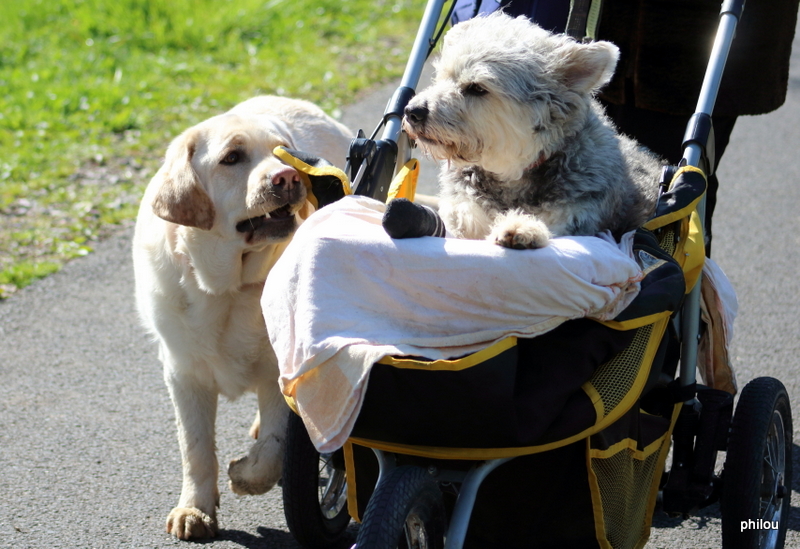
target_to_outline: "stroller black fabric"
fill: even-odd
[[[426,359],[420,359],[409,368],[379,362],[372,367],[363,406],[351,435],[356,438],[405,445],[444,448],[517,448],[549,444],[580,433],[594,426],[604,413],[598,411],[598,398],[584,387],[602,365],[607,363],[631,346],[635,338],[646,341],[647,335],[631,328],[627,323],[652,322],[652,317],[678,310],[685,294],[685,283],[682,269],[672,257],[660,249],[655,234],[641,229],[634,238],[634,252],[645,274],[640,293],[631,305],[614,320],[606,323],[585,319],[570,320],[549,332],[534,338],[510,338],[498,353],[467,367],[455,360],[452,367],[426,368]],[[603,405],[606,414],[613,406],[606,401]]]
[[[546,452],[518,457],[502,465],[490,474],[482,484],[472,514],[465,549],[591,549],[604,547],[598,540],[597,521],[603,523],[604,537],[615,547],[635,547],[649,529],[649,518],[652,511],[654,489],[660,478],[656,469],[660,455],[659,451],[646,454],[646,449],[659,446],[669,431],[670,417],[642,414],[636,405],[622,418],[606,429],[585,440]],[[638,441],[617,452],[614,447],[631,441]]]
[[[639,263],[646,275],[642,281],[642,287],[640,292],[631,304],[622,311],[614,320],[621,323],[639,318],[644,318],[665,311],[677,311],[681,305],[685,290],[685,281],[682,269],[672,257],[661,249],[654,234],[644,229],[639,229],[635,237],[634,244],[634,252]]]
[[[603,323],[587,319],[572,320],[537,338],[504,340],[491,352],[436,364],[418,358],[374,364],[359,419],[345,448],[351,513],[359,521],[377,479],[377,463],[371,448],[393,453],[398,465],[435,463],[439,468],[465,471],[474,460],[515,457],[490,473],[480,486],[464,547],[471,549],[636,548],[645,544],[673,429],[683,402],[660,378],[674,373],[679,356],[672,318],[699,277],[705,259],[704,238],[695,207],[707,188],[704,174],[695,167],[678,168],[652,219],[636,232],[633,251],[644,274],[640,296],[615,319]]]
[[[519,457],[504,464],[490,474],[482,483],[472,516],[464,549],[592,549],[600,547],[596,538],[591,495],[586,468],[586,442],[577,442],[552,451]],[[530,474],[534,471],[549,471],[554,474]]]
[[[617,331],[585,318],[563,323],[552,331],[535,338],[523,339],[499,354],[472,367],[458,371],[405,369],[378,363],[372,369],[363,406],[352,433],[354,437],[423,446],[489,448],[528,446],[559,439],[591,427],[596,421],[595,408],[588,396],[580,388],[590,378],[597,368],[627,346],[633,338],[633,331]],[[566,407],[570,414],[561,414]]]

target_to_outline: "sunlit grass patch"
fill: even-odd
[[[7,280],[5,294],[27,283],[22,265],[56,265],[88,251],[112,226],[133,218],[143,186],[154,173],[168,141],[184,128],[256,94],[269,93],[300,97],[314,101],[333,115],[360,90],[401,74],[424,6],[424,0],[18,0],[0,3],[0,280]]]

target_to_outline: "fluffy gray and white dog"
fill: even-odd
[[[592,235],[607,229],[618,235],[639,226],[651,215],[657,198],[662,161],[635,141],[617,132],[593,94],[611,79],[620,53],[616,46],[608,42],[579,43],[565,35],[549,33],[523,17],[514,18],[498,13],[457,24],[445,36],[443,49],[436,63],[433,85],[416,95],[405,109],[404,128],[424,151],[445,162],[441,173],[439,212],[449,230],[458,237],[490,240],[509,248],[536,248],[545,246],[552,235]]]

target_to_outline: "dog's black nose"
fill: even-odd
[[[408,106],[405,108],[404,113],[407,119],[413,124],[418,124],[423,123],[426,119],[429,113],[428,108],[423,105],[414,107]]]

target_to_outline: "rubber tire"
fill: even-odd
[[[414,466],[402,466],[391,470],[378,484],[366,508],[363,521],[357,537],[356,548],[361,549],[417,549],[417,547],[408,547],[404,533],[404,528],[408,517],[413,514],[420,518],[424,529],[430,539],[424,549],[443,549],[446,526],[446,519],[442,493],[436,483],[424,469]]]
[[[771,547],[783,548],[789,517],[792,480],[792,460],[793,432],[790,401],[785,388],[779,380],[767,377],[753,379],[743,389],[732,421],[723,474],[724,483],[721,500],[722,522],[722,545],[724,549],[752,549],[761,548],[759,537],[761,529],[742,529],[742,521],[762,519],[760,512],[762,473],[768,435],[773,421],[773,413],[777,411],[783,421],[784,435],[784,474],[783,485],[786,490],[781,505],[777,543]]]
[[[298,543],[307,549],[332,549],[342,547],[347,534],[346,530],[350,522],[350,518],[347,505],[333,518],[326,518],[320,508],[319,493],[319,465],[320,455],[311,441],[301,418],[292,412],[288,423],[283,468],[283,499],[284,513],[288,528]]]

